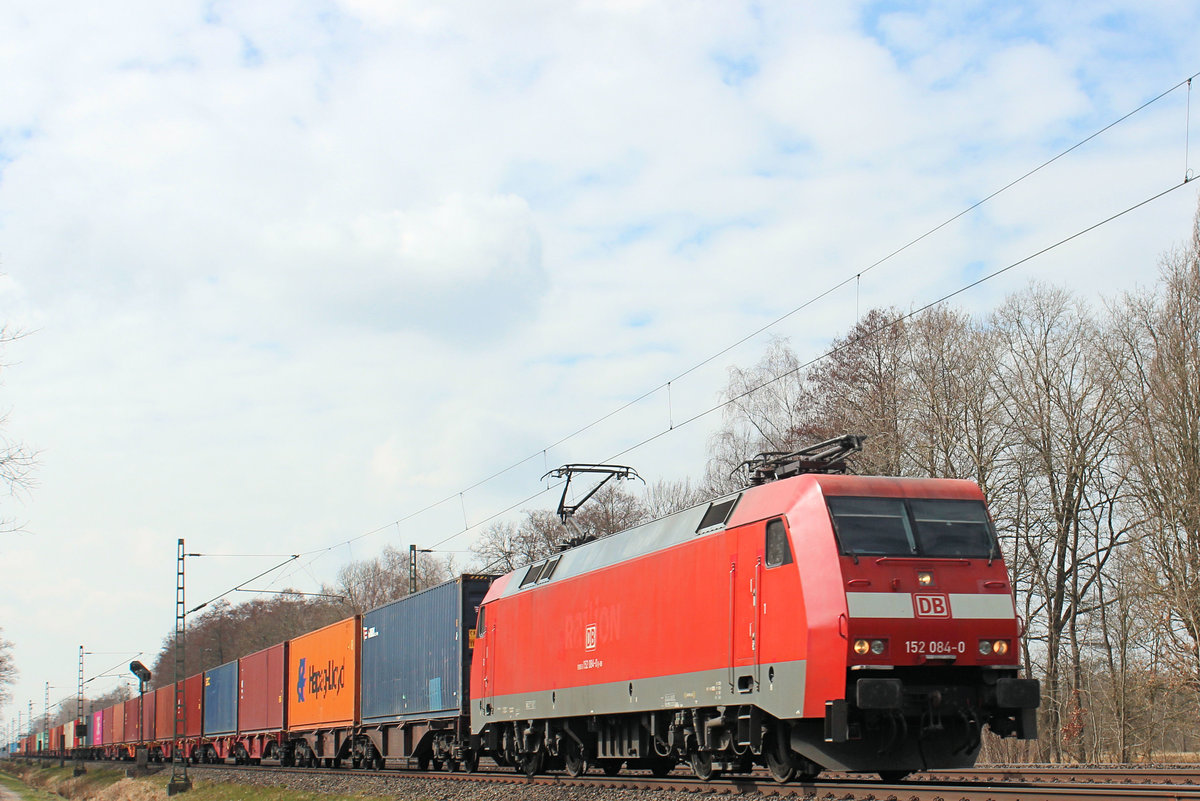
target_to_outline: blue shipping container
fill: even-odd
[[[237,728],[238,712],[238,662],[236,660],[206,671],[204,675],[203,732],[204,736],[212,736],[236,733]]]
[[[429,716],[440,717],[466,714],[469,685],[469,670],[478,608],[494,576],[463,576],[456,579],[400,599],[363,615],[361,661],[361,718],[365,722]]]

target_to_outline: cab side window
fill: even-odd
[[[786,529],[782,519],[776,519],[768,522],[766,529],[766,564],[768,568],[792,563],[793,559]]]

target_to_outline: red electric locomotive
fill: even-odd
[[[1019,677],[1019,628],[1009,579],[981,491],[972,481],[834,475],[861,440],[849,437],[755,465],[757,486],[553,556],[495,581],[481,606],[471,679],[471,726],[482,751],[531,775],[556,764],[575,776],[594,765],[611,774],[625,767],[665,773],[684,760],[701,779],[764,764],[777,781],[814,776],[823,769],[872,772],[894,779],[916,770],[973,766],[984,725],[1003,737],[1035,738],[1039,682]]]

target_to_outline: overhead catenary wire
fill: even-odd
[[[1195,178],[1188,178],[1110,216],[1057,241],[1037,251],[977,279],[924,305],[823,352],[809,360],[764,381],[636,443],[608,457],[607,461],[615,460],[743,399],[785,378],[809,367],[861,341],[868,340],[889,329],[1007,272],[1172,193],[1191,182]],[[439,541],[438,545],[443,544],[467,532],[457,532]],[[516,506],[494,514],[478,525],[506,513]]]
[[[863,275],[879,267],[1090,142],[1160,101],[1183,86],[1188,87],[1189,109],[1191,81],[1200,75],[1196,72],[1168,88],[953,215],[873,262],[806,300],[794,308],[750,332],[672,377],[531,454],[496,471],[468,485],[384,525],[331,545],[302,552],[300,556],[316,555],[308,565],[325,554],[417,517],[494,480],[536,458],[582,434],[641,402],[678,381],[854,282],[859,286]],[[961,288],[930,305],[939,303],[1127,213],[1172,191],[1189,182],[1192,178],[1187,173],[1181,183],[1128,209],[1003,269]],[[616,458],[727,405],[728,401],[677,424],[673,422],[668,429],[652,436],[612,457]],[[530,498],[462,530],[437,543],[441,544],[485,523],[542,494],[539,492]]]

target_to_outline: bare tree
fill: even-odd
[[[1129,360],[1134,377],[1126,401],[1131,411],[1129,423],[1123,430],[1124,452],[1144,535],[1141,563],[1142,578],[1153,591],[1172,668],[1186,676],[1193,693],[1200,695],[1200,212],[1196,214],[1189,243],[1165,255],[1160,265],[1160,279],[1156,292],[1126,296],[1119,310],[1125,357]]]
[[[257,598],[235,606],[224,600],[215,601],[203,613],[188,621],[185,639],[183,674],[185,678],[340,620],[352,613],[343,604],[330,599],[292,594],[284,594],[265,598]],[[175,641],[173,632],[164,638],[163,645],[152,668],[154,688],[174,682],[175,662]]]
[[[361,613],[398,599],[409,593],[410,554],[406,551],[387,545],[379,556],[348,563],[339,570],[336,585],[323,587],[326,593],[340,595],[345,599],[345,606],[354,613]],[[417,552],[416,585],[418,590],[428,588],[451,578],[455,571],[453,557],[441,558],[429,553]]]
[[[15,682],[18,672],[12,657],[12,643],[3,637],[2,629],[0,629],[0,709],[11,700],[11,687]]]
[[[1050,758],[1061,760],[1063,739],[1076,744],[1082,719],[1080,707],[1081,652],[1077,619],[1096,580],[1094,549],[1109,552],[1120,543],[1120,535],[1110,538],[1089,526],[1117,499],[1106,471],[1112,468],[1111,456],[1123,415],[1115,373],[1099,343],[1103,335],[1084,305],[1061,290],[1035,286],[1009,298],[993,317],[1005,352],[998,371],[1013,441],[1007,457],[1022,480],[1011,484],[1027,514],[1020,545],[1030,559],[1032,584],[1027,590],[1043,599],[1040,634],[1044,637],[1046,717],[1049,730],[1063,735],[1051,739]]]
[[[829,356],[813,366],[807,378],[807,397],[798,424],[789,432],[792,443],[817,442],[846,432],[865,435],[871,445],[854,458],[856,472],[879,475],[903,475],[909,472],[906,452],[910,443],[907,376],[907,326],[903,314],[894,309],[872,309],[842,338],[835,339]]]
[[[793,450],[799,443],[794,441],[795,432],[802,427],[801,411],[809,398],[798,357],[783,338],[774,338],[760,361],[750,369],[731,367],[728,382],[722,396],[727,403],[723,412],[723,426],[709,441],[709,457],[704,483],[705,494],[716,496],[742,488],[743,481],[738,474],[740,465],[761,452]]]
[[[640,500],[618,485],[609,483],[601,487],[571,519],[570,524],[564,525],[555,513],[548,510],[525,510],[523,519],[518,522],[498,521],[487,527],[471,547],[481,572],[510,572],[559,551],[570,540],[604,537],[649,520],[648,508]]]
[[[557,550],[560,543],[572,535],[561,523],[555,514],[547,510],[524,510],[521,522],[498,521],[485,528],[480,537],[471,547],[481,572],[510,572],[545,557]]]
[[[37,463],[37,454],[6,434],[7,424],[7,414],[0,414],[0,489],[11,498],[21,494],[31,488],[33,481],[32,473]],[[7,345],[22,337],[22,333],[5,325],[0,328],[0,352]],[[0,517],[0,532],[12,532],[20,528],[14,517],[6,514]],[[0,369],[7,365],[0,364]]]
[[[677,481],[657,481],[645,488],[641,500],[647,519],[657,519],[697,505],[711,497],[710,493],[705,492],[701,487],[693,485],[687,478]]]

